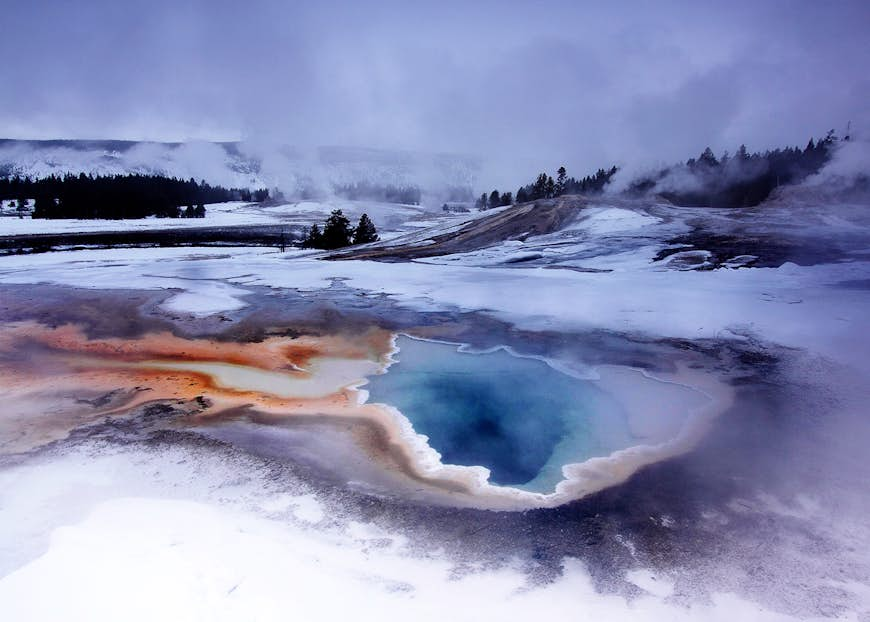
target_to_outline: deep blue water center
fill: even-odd
[[[534,489],[550,489],[561,477],[560,453],[569,461],[581,460],[594,455],[605,455],[611,451],[612,439],[597,433],[601,427],[592,414],[601,399],[596,388],[589,383],[556,371],[542,361],[514,356],[504,351],[476,354],[459,352],[456,346],[399,337],[397,360],[385,374],[369,379],[370,402],[384,403],[398,408],[411,422],[416,431],[429,437],[429,444],[442,455],[442,463],[486,466],[491,472],[490,482],[502,485],[521,485]]]

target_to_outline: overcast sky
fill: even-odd
[[[256,139],[303,145],[333,144],[481,154],[507,162],[538,161],[541,168],[564,162],[577,173],[611,163],[644,163],[682,159],[711,144],[717,152],[744,142],[752,149],[798,143],[849,121],[870,132],[870,1],[588,2],[344,2],[123,0],[71,1],[7,0],[2,4],[0,135],[17,138]]]

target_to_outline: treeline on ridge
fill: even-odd
[[[655,195],[681,206],[721,207],[726,208],[756,206],[765,200],[777,186],[796,184],[822,169],[830,160],[836,145],[840,140],[832,129],[825,137],[815,140],[811,138],[805,148],[789,147],[750,153],[742,144],[732,156],[727,151],[717,158],[709,147],[696,158],[691,158],[684,163],[664,168],[634,180],[625,191],[631,196]],[[850,140],[848,135],[841,140]]]
[[[742,144],[732,156],[727,151],[717,158],[710,148],[705,149],[699,156],[636,178],[629,184],[624,193],[630,196],[656,196],[681,206],[718,207],[749,207],[761,204],[777,186],[799,183],[821,170],[830,160],[838,142],[851,140],[848,135],[840,140],[832,129],[824,138],[810,139],[805,148],[789,147],[750,153]],[[615,165],[609,169],[600,169],[594,174],[578,179],[569,176],[563,165],[558,170],[555,178],[545,173],[540,173],[534,182],[520,187],[514,196],[511,192],[501,193],[497,190],[480,195],[475,204],[479,210],[572,194],[594,195],[603,192],[619,169]],[[450,211],[450,207],[445,204],[444,211]]]
[[[600,194],[619,169],[615,166],[608,169],[599,169],[595,174],[586,176],[580,179],[567,176],[567,169],[563,166],[558,169],[556,179],[544,172],[540,173],[534,182],[520,187],[515,196],[511,192],[501,193],[496,189],[489,194],[483,193],[477,200],[474,206],[480,209],[486,209],[518,203],[553,198],[567,194]]]
[[[262,202],[268,199],[269,193],[267,189],[252,190],[211,185],[203,181],[185,180],[157,175],[138,174],[103,176],[80,174],[33,179],[20,177],[0,178],[0,199],[24,200],[35,199],[32,217],[51,219],[136,219],[150,216],[163,217],[204,217],[206,204],[237,200]]]

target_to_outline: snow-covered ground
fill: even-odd
[[[0,258],[0,283],[53,283],[79,287],[165,289],[177,292],[165,305],[174,312],[204,315],[243,308],[247,286],[287,288],[312,293],[328,288],[335,279],[371,295],[386,294],[408,308],[422,310],[455,308],[467,311],[484,310],[499,318],[530,330],[556,329],[575,330],[595,328],[687,339],[755,335],[790,347],[807,348],[837,358],[846,357],[863,364],[858,346],[865,344],[870,352],[870,296],[866,290],[844,287],[840,283],[867,278],[870,261],[800,267],[790,263],[777,268],[701,271],[664,270],[651,262],[647,252],[600,257],[597,266],[618,268],[613,272],[591,273],[560,269],[467,266],[457,262],[433,263],[429,261],[390,263],[363,261],[323,261],[308,251],[277,252],[273,249],[156,248],[93,250]]]
[[[810,534],[801,554],[824,561],[825,574],[797,578],[820,604],[805,616],[776,612],[744,595],[718,590],[700,603],[680,587],[680,576],[652,568],[624,540],[635,567],[612,580],[635,586],[634,598],[602,592],[581,559],[564,559],[562,575],[543,586],[530,585],[521,561],[497,566],[475,566],[460,572],[441,550],[423,550],[387,526],[342,513],[329,499],[293,480],[277,480],[264,468],[180,449],[114,449],[85,444],[81,452],[0,469],[0,606],[10,619],[286,619],[527,619],[541,615],[604,620],[718,620],[865,619],[870,609],[870,588],[854,576],[866,576],[867,525],[850,522],[857,513],[832,512],[809,491],[784,501],[767,497],[735,502],[735,515],[762,511],[772,525],[797,520]],[[0,257],[0,285],[48,283],[82,288],[168,290],[164,311],[200,317],[249,309],[254,292],[292,290],[315,299],[327,299],[336,282],[363,298],[387,297],[400,308],[415,311],[473,311],[530,331],[576,335],[588,331],[607,331],[639,339],[762,343],[798,354],[807,362],[807,387],[824,386],[820,399],[852,408],[870,373],[870,246],[853,243],[867,234],[866,213],[853,206],[811,206],[741,212],[600,203],[561,230],[442,257],[392,263],[355,260],[325,261],[319,252],[254,248],[173,248],[89,250]],[[674,260],[655,261],[669,239],[696,229],[700,220],[707,231],[732,232],[742,217],[759,231],[794,239],[851,240],[836,257],[813,262],[709,270],[679,269]],[[203,226],[224,218],[227,225],[310,221],[340,206],[352,217],[366,210],[381,230],[399,240],[425,240],[485,215],[436,216],[416,207],[330,202],[259,208],[233,204],[211,210]],[[843,506],[866,504],[861,485],[845,490]],[[828,538],[852,547],[846,558],[830,553]],[[704,517],[712,534],[729,520],[713,513]],[[642,521],[670,530],[670,518],[649,516]],[[763,583],[772,570],[760,567],[752,581]],[[865,467],[857,463],[843,471],[859,478]],[[668,540],[657,553],[668,558]],[[828,436],[817,441],[837,447]]]
[[[333,209],[342,209],[345,214],[355,220],[363,213],[368,213],[377,227],[382,228],[386,235],[404,230],[412,230],[432,223],[431,218],[441,216],[418,206],[362,201],[329,200],[324,202],[310,201],[263,206],[256,203],[232,202],[206,205],[206,215],[203,219],[167,218],[150,217],[145,219],[111,220],[41,219],[19,218],[7,209],[8,216],[0,217],[0,235],[19,235],[100,232],[113,232],[179,229],[205,227],[233,227],[255,225],[294,225],[307,227],[316,222],[321,224]]]
[[[454,563],[440,551],[429,551],[376,523],[355,520],[297,483],[276,480],[243,459],[228,459],[179,448],[145,452],[132,449],[96,452],[92,445],[57,460],[0,471],[0,521],[3,555],[0,570],[0,605],[6,619],[20,621],[63,620],[324,620],[526,620],[543,614],[568,619],[663,621],[689,620],[783,622],[800,618],[773,612],[733,593],[716,592],[710,601],[686,606],[674,598],[674,577],[647,569],[640,563],[621,578],[638,589],[633,598],[599,592],[581,560],[566,560],[563,575],[549,585],[533,586],[518,560],[499,568],[471,567],[458,574]],[[866,587],[842,582],[841,589],[867,597]]]

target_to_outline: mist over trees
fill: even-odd
[[[77,175],[55,176],[38,179],[9,175],[0,177],[0,198],[22,206],[30,199],[34,218],[122,219],[152,216],[197,218],[204,216],[205,204],[235,200],[263,202],[271,199],[267,189],[229,188],[159,175],[134,174],[109,176]],[[841,139],[832,131],[820,138],[811,138],[803,148],[794,146],[751,153],[743,144],[732,153],[715,154],[710,148],[684,162],[664,167],[636,177],[621,188],[624,195],[657,197],[683,206],[730,207],[754,206],[762,202],[779,186],[798,183],[822,169],[830,160]],[[448,187],[448,199],[463,206],[444,205],[444,211],[461,211],[473,203],[480,210],[573,194],[594,195],[605,191],[618,171],[617,167],[601,168],[586,177],[574,178],[563,165],[552,173],[540,172],[532,182],[519,187],[515,193],[493,189],[473,199],[470,187]],[[333,187],[335,195],[352,200],[367,200],[415,205],[421,203],[421,189],[413,185],[396,185],[361,181]],[[30,208],[20,210],[23,217]]]
[[[626,193],[632,196],[655,195],[680,206],[723,207],[748,207],[760,204],[779,186],[798,183],[817,172],[829,162],[838,141],[835,131],[831,130],[824,138],[810,139],[805,147],[789,147],[751,153],[742,144],[732,156],[727,151],[717,158],[709,147],[696,158],[691,158],[684,163],[664,168],[636,179],[628,186]]]
[[[708,146],[701,154],[682,163],[666,167],[633,179],[622,193],[632,197],[655,196],[681,206],[716,207],[750,207],[760,204],[779,186],[798,183],[821,170],[830,160],[838,142],[850,140],[849,135],[840,140],[832,129],[822,138],[810,139],[805,147],[789,147],[750,153],[743,144],[732,154],[726,151],[718,158]],[[601,168],[594,174],[578,179],[570,176],[563,165],[556,172],[556,178],[542,171],[533,182],[519,188],[515,196],[495,190],[479,195],[474,206],[482,210],[507,205],[557,197],[567,194],[595,195],[603,192],[619,169],[615,166],[608,169]]]
[[[545,173],[540,173],[534,183],[521,187],[517,192],[518,198],[521,194],[527,200],[533,200],[553,198],[567,194],[600,194],[619,169],[615,166],[606,170],[601,168],[594,174],[578,179],[568,176],[566,168],[562,166],[557,171],[556,179]]]
[[[568,176],[566,168],[562,165],[556,172],[556,179],[544,172],[540,173],[534,182],[520,187],[517,191],[515,196],[510,192],[501,193],[495,189],[490,194],[483,193],[477,200],[474,206],[480,209],[490,209],[515,203],[523,203],[543,199],[549,199],[568,194],[596,194],[601,193],[619,169],[614,166],[607,170],[601,168],[594,174],[578,179]]]
[[[81,174],[79,175],[53,176],[34,180],[20,177],[0,178],[0,199],[35,199],[32,218],[61,219],[135,219],[151,216],[200,218],[205,216],[205,204],[239,200],[267,200],[269,193],[266,189],[254,190],[215,186],[192,179],[188,181],[156,175],[130,175],[96,176]]]
[[[389,184],[379,184],[364,181],[334,186],[333,190],[336,196],[351,200],[367,200],[398,204],[419,205],[421,201],[421,191],[419,187],[410,185],[400,186]]]

